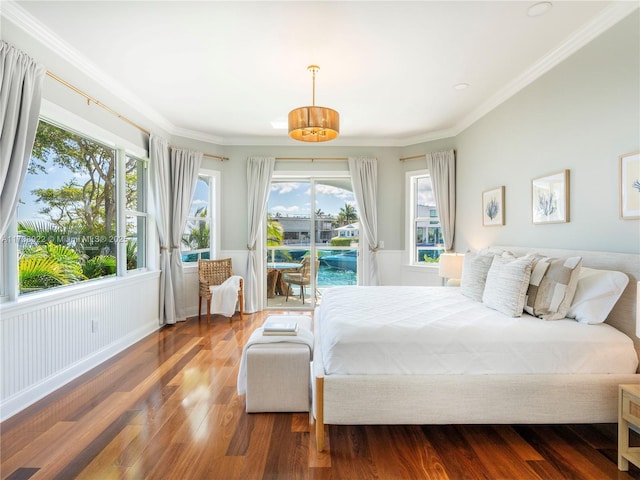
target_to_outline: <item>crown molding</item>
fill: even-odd
[[[639,2],[618,2],[606,9],[600,14],[566,39],[563,43],[517,77],[498,92],[460,121],[453,129],[457,135],[504,102],[529,85],[614,25],[640,7]]]
[[[107,72],[100,69],[90,60],[35,18],[13,0],[2,0],[3,7],[2,14],[7,19],[82,73],[94,82],[112,93],[148,119],[166,131],[172,132],[177,128],[167,119],[141,100],[129,90],[110,76]]]
[[[219,136],[203,132],[197,131],[175,126],[169,132],[174,136],[181,137],[204,142],[211,143],[219,145],[229,145],[225,141],[224,137]]]

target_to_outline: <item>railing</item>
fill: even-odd
[[[416,254],[415,259],[416,263],[420,264],[427,263],[438,263],[440,255],[444,253],[445,249],[443,245],[416,245]]]
[[[319,260],[319,268],[317,274],[317,288],[323,288],[332,286],[351,285],[357,285],[357,269],[358,251],[357,247],[349,246],[324,246],[315,248],[316,254]],[[309,247],[298,248],[288,245],[286,246],[273,246],[267,247],[267,263],[274,264],[280,262],[290,263],[301,262],[303,257],[308,256],[310,251]]]

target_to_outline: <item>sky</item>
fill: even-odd
[[[46,173],[39,172],[33,176],[27,172],[20,197],[21,201],[18,206],[18,221],[31,220],[47,220],[48,216],[38,213],[38,211],[47,205],[41,203],[36,203],[36,197],[31,193],[34,189],[45,188],[59,188],[65,183],[73,178],[81,185],[85,183],[88,179],[88,175],[72,174],[69,170],[61,168],[53,164],[52,160],[48,160],[44,168]]]
[[[348,204],[357,209],[353,192],[334,186],[320,183],[316,183],[315,198],[315,207],[311,207],[311,185],[307,182],[272,182],[268,205],[268,212],[274,216],[278,213],[283,216],[310,215],[311,211],[316,211],[320,209],[326,214],[337,216],[341,208]]]
[[[274,216],[278,213],[282,216],[309,215],[311,211],[310,198],[310,184],[306,182],[273,182],[271,189],[268,206],[268,212]],[[18,216],[19,220],[43,219],[47,217],[37,213],[41,206],[35,203],[35,199],[30,193],[33,189],[46,187],[57,188],[70,178],[68,173],[52,164],[46,164],[47,174],[27,175],[25,181],[21,198],[25,203],[19,206]],[[346,203],[357,208],[353,192],[334,186],[320,183],[316,183],[316,205],[314,211],[321,209],[324,213],[336,216]],[[197,209],[207,204],[208,187],[205,182],[198,180],[190,214],[193,215]],[[430,182],[420,182],[418,189],[418,203],[424,205],[433,205],[434,201]],[[80,176],[76,176],[78,183],[83,183],[84,179]]]

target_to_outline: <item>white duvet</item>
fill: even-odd
[[[440,287],[339,287],[325,290],[316,315],[317,348],[321,348],[326,374],[472,374],[635,373],[638,362],[636,351],[630,338],[610,325],[605,324],[591,325],[582,324],[570,319],[547,321],[527,315],[517,318],[508,317],[460,294],[458,288]]]

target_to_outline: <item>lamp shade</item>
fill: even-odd
[[[636,336],[640,337],[640,281],[637,282],[636,297]]]
[[[442,253],[439,258],[439,276],[448,279],[459,279],[461,278],[464,254],[452,253]]]
[[[325,107],[315,105],[315,82],[316,74],[320,68],[316,65],[310,65],[307,70],[312,73],[313,90],[312,91],[312,105],[297,108],[289,112],[288,119],[288,132],[290,137],[295,140],[306,142],[323,142],[335,139],[339,134],[339,113],[335,110]]]
[[[339,113],[332,109],[326,107],[316,106],[306,106],[297,108],[289,112],[288,118],[289,136],[293,139],[308,142],[322,142],[334,139],[339,135]]]

